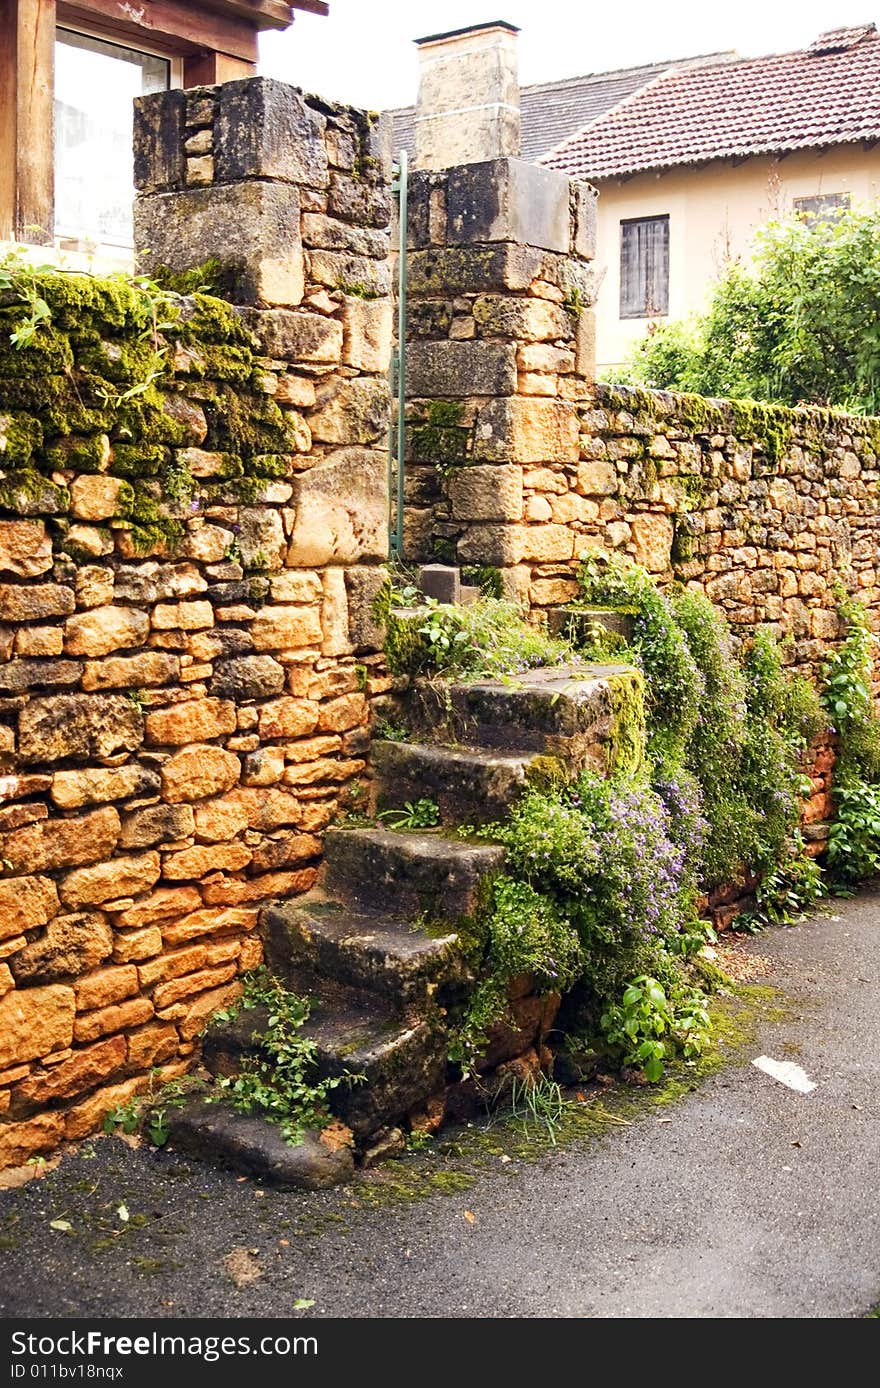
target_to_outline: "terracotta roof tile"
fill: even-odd
[[[582,178],[599,179],[725,158],[745,157],[880,139],[880,39],[873,24],[824,34],[810,49],[764,57],[698,65],[666,71],[542,157],[541,162]]]

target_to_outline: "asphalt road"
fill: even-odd
[[[438,1152],[413,1154],[326,1195],[279,1193],[144,1147],[136,1151],[114,1138],[87,1144],[43,1178],[0,1194],[0,1312],[4,1316],[290,1317],[298,1300],[313,1302],[307,1317],[851,1318],[865,1315],[880,1299],[880,1183],[877,1178],[880,1097],[880,894],[835,905],[837,916],[765,933],[744,947],[773,961],[768,982],[783,995],[766,1001],[752,1042],[723,1069],[662,1109],[646,1103],[623,1123],[605,1122],[599,1138],[540,1145],[537,1160],[522,1160],[520,1128],[509,1135],[471,1131]],[[802,1066],[817,1087],[807,1095],[791,1091],[750,1064],[761,1053]]]

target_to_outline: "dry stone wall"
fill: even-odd
[[[838,629],[834,585],[843,580],[873,612],[880,603],[877,564],[880,421],[809,409],[790,410],[597,384],[593,379],[592,192],[583,184],[540,190],[530,183],[541,172],[512,161],[497,161],[441,174],[416,174],[412,191],[406,557],[498,569],[506,592],[537,617],[576,598],[579,555],[595,545],[627,554],[665,583],[677,579],[703,590],[741,631],[765,623],[794,638],[794,660],[814,673]]]
[[[324,829],[342,805],[355,802],[366,751],[369,693],[384,687],[373,604],[387,554],[387,372],[390,335],[387,160],[374,122],[361,113],[307,102],[292,88],[259,80],[144,99],[138,112],[138,223],[154,264],[187,271],[209,258],[236,306],[198,294],[173,307],[136,286],[55,274],[41,285],[53,317],[18,351],[7,343],[24,310],[13,294],[0,301],[0,1164],[17,1164],[98,1127],[106,1113],[148,1086],[153,1070],[168,1078],[190,1066],[208,1016],[236,996],[238,975],[262,958],[256,927],[262,902],[306,891],[315,880]]]

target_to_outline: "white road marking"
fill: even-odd
[[[789,1088],[801,1094],[807,1094],[816,1089],[817,1085],[811,1080],[803,1069],[792,1061],[779,1061],[763,1055],[753,1059],[752,1063],[755,1067]]]

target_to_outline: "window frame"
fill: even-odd
[[[159,59],[168,64],[169,90],[182,89],[184,84],[184,54],[171,52],[159,45],[141,42],[139,37],[126,40],[117,32],[109,32],[98,26],[59,21],[55,24],[54,43],[63,42],[62,35],[68,34],[81,38],[90,39],[110,47]],[[117,257],[122,254],[127,258],[134,253],[134,244],[117,241],[95,241],[84,232],[59,231],[56,204],[52,239],[57,250],[64,251],[84,252]],[[53,181],[56,188],[58,184],[58,151],[56,147],[53,162]]]
[[[618,308],[620,321],[646,321],[669,316],[670,288],[670,247],[671,233],[669,212],[644,216],[624,218],[620,219],[619,299]],[[627,307],[624,298],[625,289],[624,264],[626,237],[626,228],[641,226],[649,223],[663,224],[666,230],[665,247],[665,307],[652,309],[647,302],[637,309]]]

